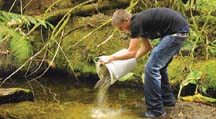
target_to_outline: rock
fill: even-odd
[[[28,89],[16,88],[0,88],[0,104],[10,103],[14,103],[24,101],[33,101],[34,99],[33,93]]]

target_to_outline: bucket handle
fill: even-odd
[[[97,63],[98,62],[100,58],[98,57],[96,57],[93,59],[94,63]]]
[[[97,64],[100,58],[101,57],[95,57],[93,60],[95,64]],[[100,67],[104,65],[102,64],[101,62],[99,65]]]

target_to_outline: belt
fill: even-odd
[[[189,33],[174,33],[176,34],[171,34],[171,36],[186,37],[190,36],[189,35]]]

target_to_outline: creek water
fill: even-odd
[[[143,89],[124,87],[118,86],[115,84],[109,87],[106,93],[105,103],[104,105],[103,101],[98,103],[97,97],[98,91],[94,88],[95,82],[90,81],[94,79],[84,79],[87,80],[83,82],[71,80],[64,77],[58,77],[54,76],[52,77],[39,79],[41,86],[36,82],[32,82],[31,84],[34,90],[35,100],[34,102],[23,102],[11,104],[6,104],[0,105],[0,118],[7,119],[143,119],[139,117],[145,110],[145,107],[143,93]],[[216,116],[216,108],[209,106],[197,103],[188,102],[184,102],[178,101],[176,106],[172,108],[165,108],[168,114],[170,119],[214,119]],[[8,86],[15,87],[30,88],[28,83],[24,83],[19,81],[20,82],[11,82]]]

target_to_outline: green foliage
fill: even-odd
[[[208,47],[209,51],[210,52],[212,56],[216,56],[216,38],[214,41],[210,43]]]
[[[0,11],[0,40],[1,42],[5,41],[9,42],[9,49],[10,47],[12,57],[19,63],[23,62],[29,58],[32,54],[32,48],[31,44],[29,40],[29,36],[31,32],[39,26],[41,25],[46,28],[49,26],[49,27],[53,27],[53,26],[44,20],[33,18],[35,17],[21,15],[13,13],[9,13],[4,11]],[[34,26],[32,30],[30,30],[30,32],[25,33],[24,28],[29,28],[31,27]]]
[[[25,36],[23,36],[20,38],[19,38],[20,36],[18,35],[17,35],[18,37],[17,37],[14,35],[16,38],[13,38],[10,42],[10,47],[12,55],[16,58],[18,62],[23,62],[31,56],[32,49],[31,45],[28,40]],[[15,39],[18,38],[20,39]]]
[[[76,65],[74,67],[74,71],[78,73],[96,73],[96,70],[95,65],[91,65],[87,63],[83,63],[85,62],[81,63],[76,63]]]
[[[119,81],[126,81],[135,79],[135,73],[131,73],[133,72],[129,73],[119,79]]]
[[[1,40],[4,40],[5,39],[9,41],[11,53],[12,53],[12,57],[13,55],[17,61],[20,62],[24,61],[31,56],[31,47],[30,43],[25,36],[18,32],[14,29],[4,25],[5,24],[1,24],[0,27],[1,33],[0,31]]]
[[[181,86],[186,86],[190,83],[193,84],[197,84],[197,82],[200,78],[201,79],[202,74],[203,73],[197,70],[194,70],[196,71],[192,71],[191,74],[190,72],[186,78],[186,80],[183,80],[182,84],[181,82]]]
[[[202,13],[206,13],[216,10],[216,1],[214,0],[197,0],[197,5],[196,6]]]
[[[199,63],[200,67],[199,70],[203,72],[203,79],[200,81],[203,83],[201,83],[204,94],[208,88],[214,88],[215,90],[216,86],[216,75],[215,71],[216,67],[216,61],[214,60],[210,60],[207,62],[203,63]]]
[[[0,22],[7,24],[13,23],[11,24],[14,25],[25,25],[29,26],[34,25],[41,25],[46,28],[49,26],[49,27],[53,28],[52,24],[50,24],[50,23],[46,21],[41,19],[37,19],[33,17],[29,16],[22,15],[13,13],[11,13],[3,11],[0,10]]]
[[[159,37],[158,39],[154,39],[152,42],[152,45],[156,46],[157,45],[158,45],[160,41]]]
[[[181,82],[180,87],[179,93],[178,96],[180,98],[181,91],[183,87],[187,86],[189,84],[195,84],[197,88],[196,87],[195,94],[197,94],[199,90],[201,93],[205,93],[206,95],[208,89],[215,89],[216,87],[216,76],[215,72],[216,62],[215,60],[208,60],[208,62],[199,62],[194,65],[193,68],[197,70],[194,70],[187,75],[186,79]]]
[[[183,57],[185,58],[179,57],[175,57],[169,65],[168,67],[168,71],[170,84],[174,87],[180,86],[179,85],[182,81],[183,80],[186,78],[187,74],[186,72],[189,72],[188,68],[192,61],[189,57]]]
[[[91,65],[86,65],[88,64],[82,66],[82,72],[85,73],[96,73],[95,66]]]
[[[192,48],[193,50],[193,43],[196,41],[192,41],[196,39],[197,35],[197,33],[192,29],[190,29],[190,38],[189,36],[188,40],[185,41],[182,47],[182,50],[187,51],[191,51]],[[195,47],[197,47],[196,45]]]
[[[182,49],[180,50],[185,51],[189,51],[187,52],[191,51],[192,47],[193,49],[192,45],[193,47],[192,43],[194,43],[190,40],[186,40],[183,44]]]
[[[197,70],[190,72],[186,78],[186,79],[181,82],[179,91],[178,96],[179,99],[180,97],[180,95],[183,88],[189,84],[195,84],[196,85],[197,84],[199,79],[201,79],[202,75],[202,72],[201,72]]]

